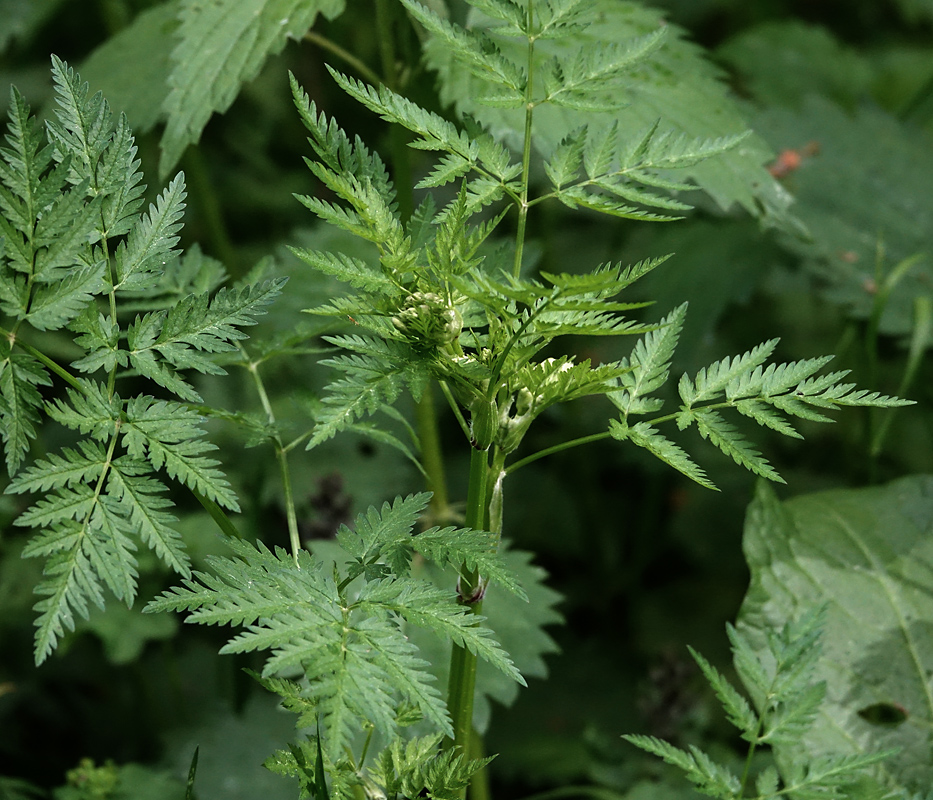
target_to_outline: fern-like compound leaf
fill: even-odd
[[[717,490],[716,486],[709,479],[704,471],[676,444],[662,435],[658,430],[644,421],[630,427],[619,420],[610,420],[609,433],[616,439],[622,441],[630,441],[637,446],[642,447],[650,452],[662,461],[706,488]]]
[[[624,739],[639,748],[659,757],[668,763],[681,769],[688,780],[703,794],[724,800],[732,800],[739,795],[741,785],[738,778],[727,769],[715,763],[697,748],[691,746],[689,751],[678,748],[656,737],[640,735],[623,735]]]
[[[722,674],[699,653],[692,648],[688,647],[689,652],[703,673],[707,681],[713,689],[723,708],[729,720],[741,733],[743,738],[749,741],[757,741],[759,719],[749,703],[728,681]]]
[[[101,233],[104,238],[110,239],[128,233],[139,209],[142,205],[142,195],[144,190],[135,141],[125,115],[120,114],[109,144],[101,157],[98,169],[98,186],[103,198],[101,209]]]
[[[450,564],[458,569],[464,567],[470,570],[474,570],[487,581],[500,586],[527,602],[527,597],[516,576],[505,564],[497,550],[497,536],[489,532],[448,527],[446,528],[431,528],[407,539],[405,544],[428,559],[440,565]]]
[[[298,39],[308,31],[319,13],[333,19],[344,10],[345,0],[214,0],[183,0],[179,5],[179,44],[172,54],[172,69],[169,78],[171,89],[163,107],[169,119],[163,137],[159,171],[165,177],[177,162],[187,145],[196,141],[213,113],[225,111],[237,96],[243,83],[254,78],[268,57],[280,51],[289,38]]]
[[[347,374],[346,378],[337,380],[328,386],[320,407],[315,413],[316,425],[307,445],[307,449],[312,449],[348,427],[362,416],[372,414],[396,400],[401,392],[410,367],[409,363],[388,363],[378,359],[355,356],[330,361]]]
[[[177,521],[176,516],[164,510],[173,506],[173,502],[159,495],[166,491],[166,487],[150,475],[151,469],[148,464],[128,456],[123,456],[114,461],[109,475],[106,500],[108,504],[112,501],[118,513],[126,519],[140,538],[172,569],[183,576],[190,575],[189,561],[180,534],[170,526]]]
[[[94,268],[103,264],[99,249],[89,247],[89,243],[98,239],[101,202],[104,195],[97,195],[88,199],[87,194],[94,192],[88,180],[84,179],[76,185],[50,198],[49,204],[35,223],[32,245],[35,249],[35,256],[31,271],[38,282],[48,284],[67,278],[74,267]],[[64,164],[57,171],[66,172]]]
[[[35,657],[38,664],[50,655],[61,637],[75,626],[74,613],[86,618],[89,612],[88,599],[100,608],[104,608],[104,599],[99,580],[82,545],[88,538],[78,524],[58,529],[70,539],[69,546],[54,554],[48,559],[43,573],[44,579],[36,588],[36,593],[44,598],[33,607],[38,614],[36,621]],[[24,550],[24,558],[41,552]]]
[[[362,260],[343,253],[327,251],[314,251],[303,248],[288,248],[300,259],[314,268],[334,277],[357,288],[366,289],[370,291],[383,291],[391,289],[394,285],[390,279]]]
[[[586,110],[611,110],[618,107],[618,100],[599,97],[604,93],[611,90],[615,82],[624,77],[633,65],[644,59],[661,46],[666,34],[665,28],[661,27],[655,31],[622,44],[612,44],[595,48],[580,48],[573,59],[567,60],[554,58],[543,66],[543,98],[538,102]]]
[[[555,189],[554,195],[570,208],[583,207],[626,218],[662,221],[676,218],[657,214],[639,206],[670,211],[684,211],[690,209],[690,205],[670,196],[671,192],[689,190],[691,186],[656,176],[656,171],[687,166],[733,148],[742,140],[742,136],[708,140],[692,140],[658,133],[658,123],[653,124],[642,137],[624,149],[619,146],[618,122],[605,127],[596,127],[591,134],[586,126],[570,132],[558,143],[545,167]],[[565,77],[562,73],[555,80],[562,85]],[[587,179],[577,179],[582,167]],[[592,86],[588,83],[586,93],[591,96]],[[655,189],[665,190],[665,194],[658,193]],[[657,36],[651,33],[647,39]]]
[[[508,150],[486,133],[480,133],[472,137],[439,115],[421,108],[409,100],[383,86],[375,88],[328,68],[332,75],[341,88],[368,108],[388,121],[399,124],[422,137],[412,142],[409,146],[430,151],[440,150],[459,156],[483,168],[491,177],[493,186],[500,186],[513,180],[521,171],[521,165],[511,162]]]
[[[443,528],[433,527],[413,535],[413,528],[424,511],[430,498],[430,493],[422,493],[404,498],[397,498],[391,506],[386,502],[380,511],[372,507],[356,518],[353,530],[343,525],[337,532],[337,541],[358,562],[350,567],[350,575],[365,574],[369,577],[378,577],[390,573],[402,578],[408,575],[413,553],[419,553],[440,566],[451,565],[459,569],[463,567],[476,571],[486,580],[502,586],[523,599],[527,599],[515,575],[506,566],[497,552],[497,537],[490,532],[450,527]]]
[[[77,450],[63,447],[62,454],[50,453],[46,458],[38,460],[21,472],[11,481],[6,490],[12,493],[39,492],[82,483],[88,483],[98,477],[102,472],[107,459],[105,450],[99,443],[87,440],[78,441]]]
[[[415,185],[416,189],[439,187],[446,185],[468,174],[473,167],[473,163],[468,159],[458,154],[448,154],[441,158],[437,165],[422,179]]]
[[[33,465],[11,485],[11,491],[46,491],[43,497],[18,517],[15,524],[40,529],[23,550],[24,557],[47,557],[43,580],[36,591],[45,597],[37,606],[36,662],[40,662],[47,657],[65,631],[74,629],[74,614],[87,617],[88,601],[103,606],[102,587],[106,586],[118,599],[132,605],[136,591],[137,568],[135,554],[138,536],[167,563],[183,575],[188,575],[188,561],[179,535],[168,526],[175,518],[164,510],[172,504],[161,495],[166,488],[151,476],[152,466],[138,459],[124,456],[111,460],[112,449],[106,452],[100,444],[81,440],[78,451],[67,449]]]
[[[35,425],[39,422],[42,399],[37,387],[51,385],[51,381],[44,366],[30,354],[12,352],[9,341],[4,339],[0,341],[0,436],[3,442],[7,470],[9,475],[14,475],[24,459],[29,446],[29,441],[36,436]]]
[[[112,370],[117,366],[124,367],[128,365],[128,354],[120,345],[120,328],[118,322],[100,313],[95,304],[88,304],[82,313],[72,321],[70,327],[76,333],[75,342],[87,352],[85,356],[72,362],[72,367],[82,372],[90,373],[99,369]]]
[[[115,289],[136,290],[150,287],[159,276],[168,259],[173,256],[184,209],[186,193],[183,174],[179,173],[159,196],[155,204],[151,204],[147,214],[134,224],[125,241],[121,242],[115,257]]]
[[[776,745],[799,742],[812,725],[826,696],[826,687],[824,683],[815,683],[792,693],[786,693],[780,702],[774,702],[765,717],[765,724],[757,740]]]
[[[50,121],[47,126],[50,139],[58,151],[57,160],[62,161],[66,156],[70,157],[71,181],[76,184],[83,180],[89,181],[93,189],[98,190],[96,170],[99,161],[110,140],[112,125],[112,112],[100,92],[88,98],[89,90],[87,84],[81,82],[74,70],[54,55],[52,61],[52,74],[56,95],[55,120]]]
[[[61,487],[54,493],[43,497],[17,518],[15,524],[27,527],[50,527],[75,519],[82,520],[88,517],[94,509],[99,499],[92,487],[84,484],[79,484],[73,487]]]
[[[625,415],[638,414],[657,409],[660,401],[655,401],[646,397],[662,386],[668,377],[671,359],[679,339],[686,313],[687,305],[683,304],[661,321],[658,329],[649,333],[637,343],[629,360],[631,371],[620,378],[620,391],[609,395],[610,399]]]
[[[583,186],[577,185],[559,193],[558,199],[570,208],[585,208],[604,214],[624,219],[659,222],[673,221],[681,217],[653,213],[631,204],[619,202],[612,198],[589,191]],[[643,202],[649,197],[644,193],[636,202]],[[665,205],[665,201],[659,198],[659,202],[652,202],[652,205]],[[678,208],[684,207],[678,204]]]
[[[649,191],[634,185],[632,181],[627,181],[615,176],[599,177],[591,182],[591,186],[605,196],[609,195],[631,204],[639,204],[669,211],[689,211],[692,206],[674,198]]]
[[[791,438],[803,438],[791,425],[766,402],[755,399],[738,400],[734,405],[740,413],[752,419],[759,424]]]
[[[265,313],[265,307],[277,298],[287,279],[282,278],[255,285],[249,285],[233,289],[222,288],[210,299],[207,294],[191,295],[170,310],[154,346],[164,355],[180,365],[184,360],[177,356],[169,357],[169,346],[189,346],[205,352],[224,352],[236,349],[233,343],[249,337],[239,329],[255,325],[259,315]]]
[[[545,172],[556,190],[560,190],[564,185],[571,182],[578,173],[583,163],[586,138],[586,128],[584,127],[570,133],[557,146],[549,159],[544,164]]]
[[[789,792],[803,800],[821,800],[828,797],[845,797],[858,790],[858,784],[866,769],[883,761],[892,755],[897,751],[883,751],[876,753],[862,754],[839,757],[826,756],[815,760],[804,769],[792,767],[785,783]],[[910,795],[899,793],[890,796],[914,800],[923,800],[922,795]]]
[[[78,379],[80,391],[70,388],[66,389],[66,399],[57,398],[47,406],[47,412],[50,417],[66,427],[84,434],[89,434],[99,441],[108,441],[121,420],[122,402],[118,394],[108,397],[104,387],[97,383],[86,379]]]
[[[770,690],[773,674],[760,660],[748,637],[744,635],[731,624],[726,623],[726,632],[729,639],[733,658],[733,662],[756,708],[763,708]]]
[[[68,324],[89,307],[91,299],[100,293],[104,287],[103,276],[105,263],[99,262],[91,266],[73,268],[62,280],[54,283],[39,285],[34,291],[28,312],[23,317],[37,330],[57,330]]]
[[[188,407],[171,401],[157,400],[147,395],[131,398],[127,403],[124,423],[121,429],[123,443],[131,456],[144,458],[157,470],[164,468],[171,477],[220,505],[235,511],[240,509],[235,493],[218,467],[218,461],[203,455],[217,447],[203,439],[202,418]]]
[[[846,405],[897,407],[911,402],[841,383],[846,371],[815,375],[833,358],[829,356],[781,364],[764,365],[778,341],[770,340],[739,356],[724,359],[699,371],[694,378],[682,375],[678,387],[682,404],[675,418],[681,431],[696,423],[700,434],[737,463],[758,475],[779,482],[784,482],[775,470],[719,411],[732,408],[763,426],[795,439],[801,436],[781,413],[819,422],[832,421],[820,411]],[[640,396],[656,389],[667,377],[667,365],[676,339],[662,327],[639,342],[630,359],[631,370],[618,378],[622,391],[610,393],[610,398],[623,412],[623,420],[612,424],[610,434],[619,440],[630,440],[650,451],[701,484],[705,479],[678,447],[660,435],[650,422],[644,429],[628,427],[628,414],[655,411],[662,405],[659,400]]]
[[[585,146],[583,150],[583,163],[586,176],[592,181],[610,173],[612,165],[616,161],[619,145],[619,133],[618,122],[614,123],[595,132],[587,137]]]
[[[490,762],[493,758],[471,759],[454,749],[439,749],[441,736],[433,735],[407,740],[397,739],[375,757],[371,778],[383,789],[387,797],[420,797],[452,798],[460,795],[474,774]]]
[[[765,368],[758,366],[752,370],[734,378],[725,386],[726,397],[730,400],[754,397],[770,397],[788,392],[816,373],[832,360],[832,355],[781,364],[770,364]],[[846,373],[833,373],[820,379],[824,382],[836,383]],[[822,391],[826,386],[820,385],[817,390]]]
[[[444,20],[415,0],[401,0],[409,13],[450,48],[455,57],[467,64],[479,76],[497,86],[503,100],[511,100],[513,106],[520,105],[524,98],[525,85],[527,78],[522,68],[501,54],[492,40],[482,34],[468,30]]]
[[[405,498],[398,497],[392,504],[384,503],[380,512],[374,506],[356,517],[353,530],[344,525],[337,532],[337,540],[343,548],[361,564],[373,562],[386,552],[412,537],[412,531],[427,506],[430,497],[429,493],[421,493]],[[401,574],[407,570],[407,563],[400,569],[394,569],[399,564],[393,563],[393,568],[396,573]]]
[[[629,266],[605,264],[588,273],[579,274],[567,273],[556,274],[542,271],[541,276],[563,292],[569,295],[581,293],[592,293],[607,296],[614,296],[669,259],[670,255],[646,259]]]
[[[416,650],[399,628],[401,619],[430,628],[474,648],[504,669],[511,665],[476,621],[450,594],[441,592],[428,583],[399,578],[377,579],[367,582],[355,597],[344,597],[338,584],[302,552],[297,566],[290,554],[231,541],[237,559],[211,559],[214,575],[200,573],[148,605],[148,610],[191,610],[189,621],[243,625],[248,627],[228,643],[223,652],[272,651],[263,673],[268,676],[281,669],[302,664],[310,682],[311,691],[328,729],[328,753],[340,753],[353,721],[368,720],[387,733],[395,728],[396,694],[415,705],[446,734],[451,727],[439,693]],[[406,528],[416,501],[398,507]],[[384,516],[394,525],[392,508]]]
[[[886,408],[901,407],[914,404],[914,401],[885,395],[878,392],[856,389],[854,384],[843,384],[831,387],[819,394],[808,394],[809,389],[805,380],[797,389],[796,393],[806,396],[809,402],[816,404],[824,401],[828,405],[853,406],[864,406]]]
[[[327,731],[328,756],[338,758],[353,726],[364,720],[390,734],[398,723],[398,698],[416,708],[444,734],[452,733],[447,711],[425,663],[404,633],[403,624],[418,625],[468,648],[517,681],[524,680],[477,616],[457,602],[452,594],[407,574],[407,561],[396,556],[387,560],[401,569],[394,576],[385,569],[368,569],[396,545],[416,538],[410,534],[430,495],[419,493],[360,515],[354,530],[342,528],[337,539],[352,559],[345,570],[326,571],[304,550],[296,558],[282,550],[230,540],[235,558],[210,558],[211,573],[199,572],[148,605],[147,611],[188,610],[191,623],[236,625],[245,628],[230,640],[222,652],[270,651],[263,673],[266,679],[281,670],[302,666],[308,681],[308,696]],[[307,715],[310,704],[291,698]],[[441,540],[436,549],[454,551]]]
[[[341,175],[352,177],[361,183],[368,180],[378,190],[387,195],[391,194],[392,188],[387,169],[380,156],[366,147],[358,137],[353,140],[341,129],[334,119],[330,119],[322,112],[318,112],[316,105],[300,87],[292,74],[290,83],[302,122],[312,135],[309,140],[331,179],[336,180]]]
[[[15,524],[43,526],[44,531],[29,542],[23,552],[24,557],[44,556],[48,558],[41,582],[35,591],[44,597],[34,608],[38,612],[35,651],[37,664],[47,658],[65,631],[74,629],[74,613],[87,618],[89,600],[103,609],[102,583],[119,599],[131,604],[135,596],[137,575],[133,524],[114,506],[112,497],[97,494],[82,483],[73,488],[60,488],[20,517]]]
[[[49,189],[43,190],[42,176],[52,159],[51,147],[43,147],[43,140],[24,97],[15,89],[11,87],[8,130],[5,137],[8,147],[0,148],[0,206],[3,212],[0,216],[4,228],[3,232],[7,239],[12,231],[26,231],[34,224],[39,211],[47,201],[46,195],[51,193]],[[55,190],[64,180],[64,175],[59,175]],[[22,271],[28,271],[27,263],[20,260]],[[12,241],[21,240],[22,236],[16,235]]]
[[[520,684],[525,686],[525,681],[510,659],[492,637],[492,630],[477,624],[482,621],[482,617],[470,613],[466,607],[451,601],[451,594],[426,581],[414,581],[397,579],[369,582],[358,598],[359,607],[370,612],[398,615],[411,623],[431,630],[440,636],[468,649]]]
[[[127,367],[190,400],[199,399],[179,371],[224,372],[213,357],[233,350],[281,287],[281,281],[214,292],[223,278],[215,263],[195,252],[182,260],[175,251],[186,192],[180,174],[143,216],[138,214],[143,190],[135,142],[124,117],[114,120],[108,105],[63,62],[52,59],[57,107],[46,128],[50,144],[44,145],[22,97],[13,92],[7,146],[0,150],[0,308],[18,322],[12,330],[58,330],[69,324],[84,354],[71,367],[89,374],[104,368],[108,379],[75,378],[13,335],[0,339],[0,422],[11,492],[42,494],[15,522],[38,530],[24,549],[24,556],[47,558],[37,609],[36,659],[41,662],[93,603],[102,607],[106,591],[130,605],[135,598],[137,575],[135,553],[140,541],[182,576],[190,575],[188,562],[159,470],[208,500],[235,510],[238,503],[202,435],[201,417],[188,406],[143,395],[125,400],[115,389],[119,369]],[[39,459],[17,476],[44,403],[38,389],[51,383],[52,374],[63,376],[69,384],[44,406],[48,418],[79,434],[77,444]],[[121,328],[117,313],[142,312],[127,328]],[[110,309],[96,301],[102,294],[110,294]]]
[[[280,293],[284,279],[238,289],[221,289],[212,299],[208,294],[190,295],[183,298],[168,311],[152,312],[140,318],[129,328],[127,339],[129,362],[142,374],[186,399],[200,401],[199,394],[175,372],[181,369],[193,369],[205,374],[226,374],[213,359],[201,353],[231,352],[237,348],[234,343],[248,337],[239,328],[255,324],[257,314]]]
[[[131,607],[135,599],[137,576],[137,562],[134,554],[138,545],[132,540],[133,529],[124,516],[109,502],[111,498],[105,495],[95,510],[95,519],[85,534],[84,539],[85,548],[95,572],[116,598]]]
[[[715,411],[705,409],[694,412],[690,418],[696,422],[700,434],[741,466],[762,477],[781,483],[785,482],[763,456],[745,439],[738,432],[736,428],[725,420]]]

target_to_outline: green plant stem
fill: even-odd
[[[610,433],[607,431],[602,433],[593,434],[564,442],[541,450],[515,462],[505,469],[506,475],[510,475],[522,467],[547,456],[575,447],[597,441],[603,440],[611,437]]]
[[[392,125],[389,132],[392,155],[393,177],[397,195],[399,217],[403,223],[407,223],[414,210],[413,184],[410,152],[407,146],[407,132],[400,125]],[[396,19],[394,11],[395,4],[385,0],[375,0],[376,29],[379,33],[378,41],[383,75],[382,83],[393,92],[401,93],[400,81],[394,36]]]
[[[416,405],[415,412],[420,448],[421,463],[427,476],[427,489],[432,492],[431,509],[435,524],[444,524],[451,518],[451,513],[446,485],[446,478],[433,396],[431,386],[427,386],[421,399]]]
[[[535,105],[533,99],[533,61],[535,37],[532,33],[533,15],[533,1],[529,0],[527,10],[528,47],[527,52],[527,80],[525,90],[525,116],[522,163],[522,186],[519,207],[519,214],[516,235],[516,242],[515,259],[513,267],[513,277],[520,277],[529,204],[528,200],[530,177],[530,163],[532,144],[532,129],[533,113]]]
[[[454,736],[445,742],[445,747],[457,747],[465,754],[470,753],[473,731],[472,724],[477,660],[475,655],[461,645],[454,644],[452,649],[448,687],[448,707],[451,717]],[[482,529],[485,523],[487,486],[489,474],[489,453],[485,450],[473,449],[471,455],[469,483],[465,524],[469,528]],[[460,576],[460,598],[470,598],[478,587],[479,579],[477,572],[463,567]],[[478,613],[481,609],[482,602],[467,603],[467,608],[473,613]]]
[[[312,30],[305,34],[304,40],[314,44],[321,48],[335,55],[354,69],[360,77],[373,85],[377,85],[381,82],[379,76],[357,57],[337,44]]]
[[[281,441],[277,439],[275,448],[277,460],[279,461],[280,471],[283,487],[290,543],[292,553],[296,566],[298,566],[298,555],[301,549],[301,545],[298,527],[287,455],[282,446]]]
[[[109,303],[110,319],[112,324],[118,327],[116,300],[115,275],[115,266],[113,258],[108,255],[106,257],[108,290],[107,294]],[[115,362],[109,371],[107,382],[107,388],[108,398],[112,398],[115,392],[115,386],[118,364]],[[108,254],[110,249],[107,235],[102,235],[100,240],[102,253]],[[103,222],[102,216],[103,212],[101,211],[101,221]]]
[[[914,299],[914,322],[905,370],[896,395],[902,397],[906,396],[915,378],[927,349],[933,327],[933,302],[929,295],[921,295]],[[877,427],[870,445],[870,456],[871,482],[875,483],[877,468],[877,460],[881,453],[886,436],[897,410],[888,408],[888,412]]]
[[[758,739],[761,733],[763,720],[759,719],[758,725],[755,734],[756,740],[749,743],[748,753],[745,761],[740,783],[740,788],[738,796],[740,798],[744,797],[749,778],[754,755],[756,751]]]
[[[470,427],[458,405],[449,386],[446,381],[438,381],[444,395],[467,440],[471,437]]]
[[[83,393],[85,392],[81,382],[53,360],[36,348],[18,338],[15,331],[10,331],[0,327],[0,337],[5,338],[9,341],[11,347],[15,345],[31,355],[39,361],[73,388]]]
[[[284,495],[287,524],[292,554],[296,567],[298,566],[298,556],[301,549],[301,543],[298,528],[287,451],[278,432],[272,435],[272,441],[279,466]],[[273,428],[276,424],[276,418],[258,369],[258,363],[247,359],[246,366],[252,378],[268,421]],[[245,358],[247,353],[240,347]]]
[[[871,313],[866,329],[865,341],[866,355],[868,362],[868,385],[878,387],[880,380],[880,358],[879,351],[880,323],[889,302],[891,293],[912,268],[924,258],[923,254],[916,254],[902,260],[886,275],[882,276],[883,249],[880,244],[876,267],[876,280],[877,288]],[[887,427],[883,421],[879,423],[880,409],[868,409],[868,441],[870,482],[874,483],[877,466],[877,458]],[[886,414],[883,419],[890,419],[892,414]]]
[[[471,779],[469,787],[470,800],[491,800],[491,793],[489,776],[489,772],[487,768],[483,768],[475,773]],[[484,758],[486,753],[483,738],[479,733],[474,730],[472,734],[470,757],[472,759],[480,759]]]
[[[193,491],[194,496],[209,514],[224,534],[237,539],[242,539],[243,535],[236,527],[225,512],[216,502],[196,491]]]

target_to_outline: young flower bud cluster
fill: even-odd
[[[414,292],[407,299],[404,305],[391,319],[393,326],[416,346],[429,347],[440,347],[457,339],[462,329],[462,317],[455,307],[451,306],[446,300],[436,293]]]

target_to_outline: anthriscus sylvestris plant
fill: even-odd
[[[281,279],[224,288],[222,267],[196,250],[176,251],[185,195],[183,176],[176,177],[145,212],[133,135],[63,62],[53,62],[57,109],[42,133],[15,90],[0,170],[0,310],[0,414],[10,493],[40,495],[16,523],[36,530],[23,555],[47,559],[39,594],[35,655],[40,664],[106,591],[130,605],[136,597],[137,547],[145,544],[182,577],[180,585],[148,603],[147,611],[186,611],[187,621],[236,627],[221,653],[268,652],[259,680],[296,714],[304,736],[266,762],[275,771],[297,776],[307,797],[460,797],[485,764],[473,732],[477,658],[522,684],[524,680],[481,613],[490,584],[524,599],[525,591],[500,550],[506,478],[524,465],[554,452],[609,437],[645,449],[701,485],[716,487],[674,438],[691,428],[742,467],[773,481],[782,478],[727,417],[736,413],[785,435],[799,437],[788,418],[822,421],[838,406],[898,406],[904,401],[857,389],[839,372],[821,373],[831,357],[769,364],[776,339],[679,379],[677,408],[663,409],[662,391],[688,308],[680,306],[659,319],[627,316],[648,304],[625,300],[626,289],[667,259],[534,273],[526,257],[527,218],[546,201],[627,220],[669,222],[688,209],[675,171],[737,147],[742,134],[708,142],[665,132],[663,119],[632,140],[613,127],[576,129],[543,157],[532,146],[541,108],[613,110],[635,67],[664,45],[665,28],[610,48],[582,48],[568,60],[550,54],[540,42],[575,39],[588,26],[587,4],[578,0],[472,0],[471,5],[496,21],[495,35],[523,42],[524,61],[507,58],[491,38],[447,21],[413,0],[401,0],[410,16],[495,89],[481,100],[521,116],[525,135],[515,151],[468,119],[459,126],[385,86],[368,84],[330,69],[336,85],[374,114],[411,133],[410,147],[437,154],[433,168],[414,186],[395,187],[380,156],[321,112],[293,77],[291,89],[313,153],[307,166],[326,192],[298,197],[319,218],[371,244],[373,261],[334,251],[295,249],[304,263],[346,283],[350,291],[310,311],[351,325],[325,338],[335,352],[319,363],[336,371],[306,433],[288,442],[279,430],[244,332],[284,288]],[[336,534],[342,558],[324,562],[300,544],[288,461],[299,443],[311,449],[382,411],[397,420],[396,401],[407,393],[416,401],[417,417],[410,449],[431,489],[370,509]],[[240,507],[203,434],[206,415],[237,415],[206,407],[186,372],[220,375],[232,363],[249,370],[268,418],[258,433],[274,447],[281,471],[289,533],[289,548],[242,540],[227,515]],[[547,408],[590,395],[605,395],[611,412],[607,430],[528,454],[519,449],[530,426]],[[211,572],[192,572],[165,492],[176,483],[193,493],[227,534],[232,555],[210,559]],[[462,517],[449,503],[431,404],[435,386],[459,422],[470,466]],[[555,349],[555,340],[569,336],[636,337],[628,357],[601,365]],[[419,627],[451,643],[448,685],[440,687],[409,632]],[[54,422],[71,431],[72,443],[25,463],[38,425]],[[69,331],[80,354],[69,361],[43,351],[40,332]],[[421,569],[422,560],[457,571],[456,585],[437,585]],[[412,214],[402,215],[399,194],[427,190]],[[638,741],[665,756],[663,746]]]

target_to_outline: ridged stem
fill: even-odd
[[[432,388],[429,384],[415,408],[416,421],[420,444],[421,463],[427,476],[427,489],[432,492],[431,507],[432,516],[435,523],[441,525],[448,523],[451,519],[451,512],[446,484],[446,478]]]
[[[521,270],[524,243],[529,205],[530,162],[532,145],[532,129],[533,113],[535,105],[533,97],[533,63],[535,36],[533,35],[534,3],[529,0],[527,10],[527,18],[526,22],[528,35],[527,56],[527,80],[525,90],[525,117],[523,143],[522,170],[522,186],[518,211],[519,215],[517,224],[515,258],[513,268],[513,277],[519,277]]]
[[[444,742],[446,747],[457,747],[465,754],[470,754],[473,737],[472,721],[476,678],[476,655],[460,645],[454,644],[452,649],[448,689],[448,706],[453,728],[453,737]],[[489,474],[489,454],[487,450],[472,449],[465,525],[470,528],[481,529],[485,528],[487,486]],[[469,602],[479,587],[479,576],[476,571],[463,568],[460,575],[459,590],[461,601],[473,614],[481,611],[482,601]]]
[[[389,133],[393,159],[393,179],[396,190],[399,216],[404,225],[409,220],[414,210],[411,162],[407,142],[407,131],[399,125],[393,125],[390,129]],[[400,78],[394,37],[396,24],[394,4],[388,0],[375,0],[376,28],[379,32],[379,50],[383,75],[382,81],[388,89],[401,94]]]

